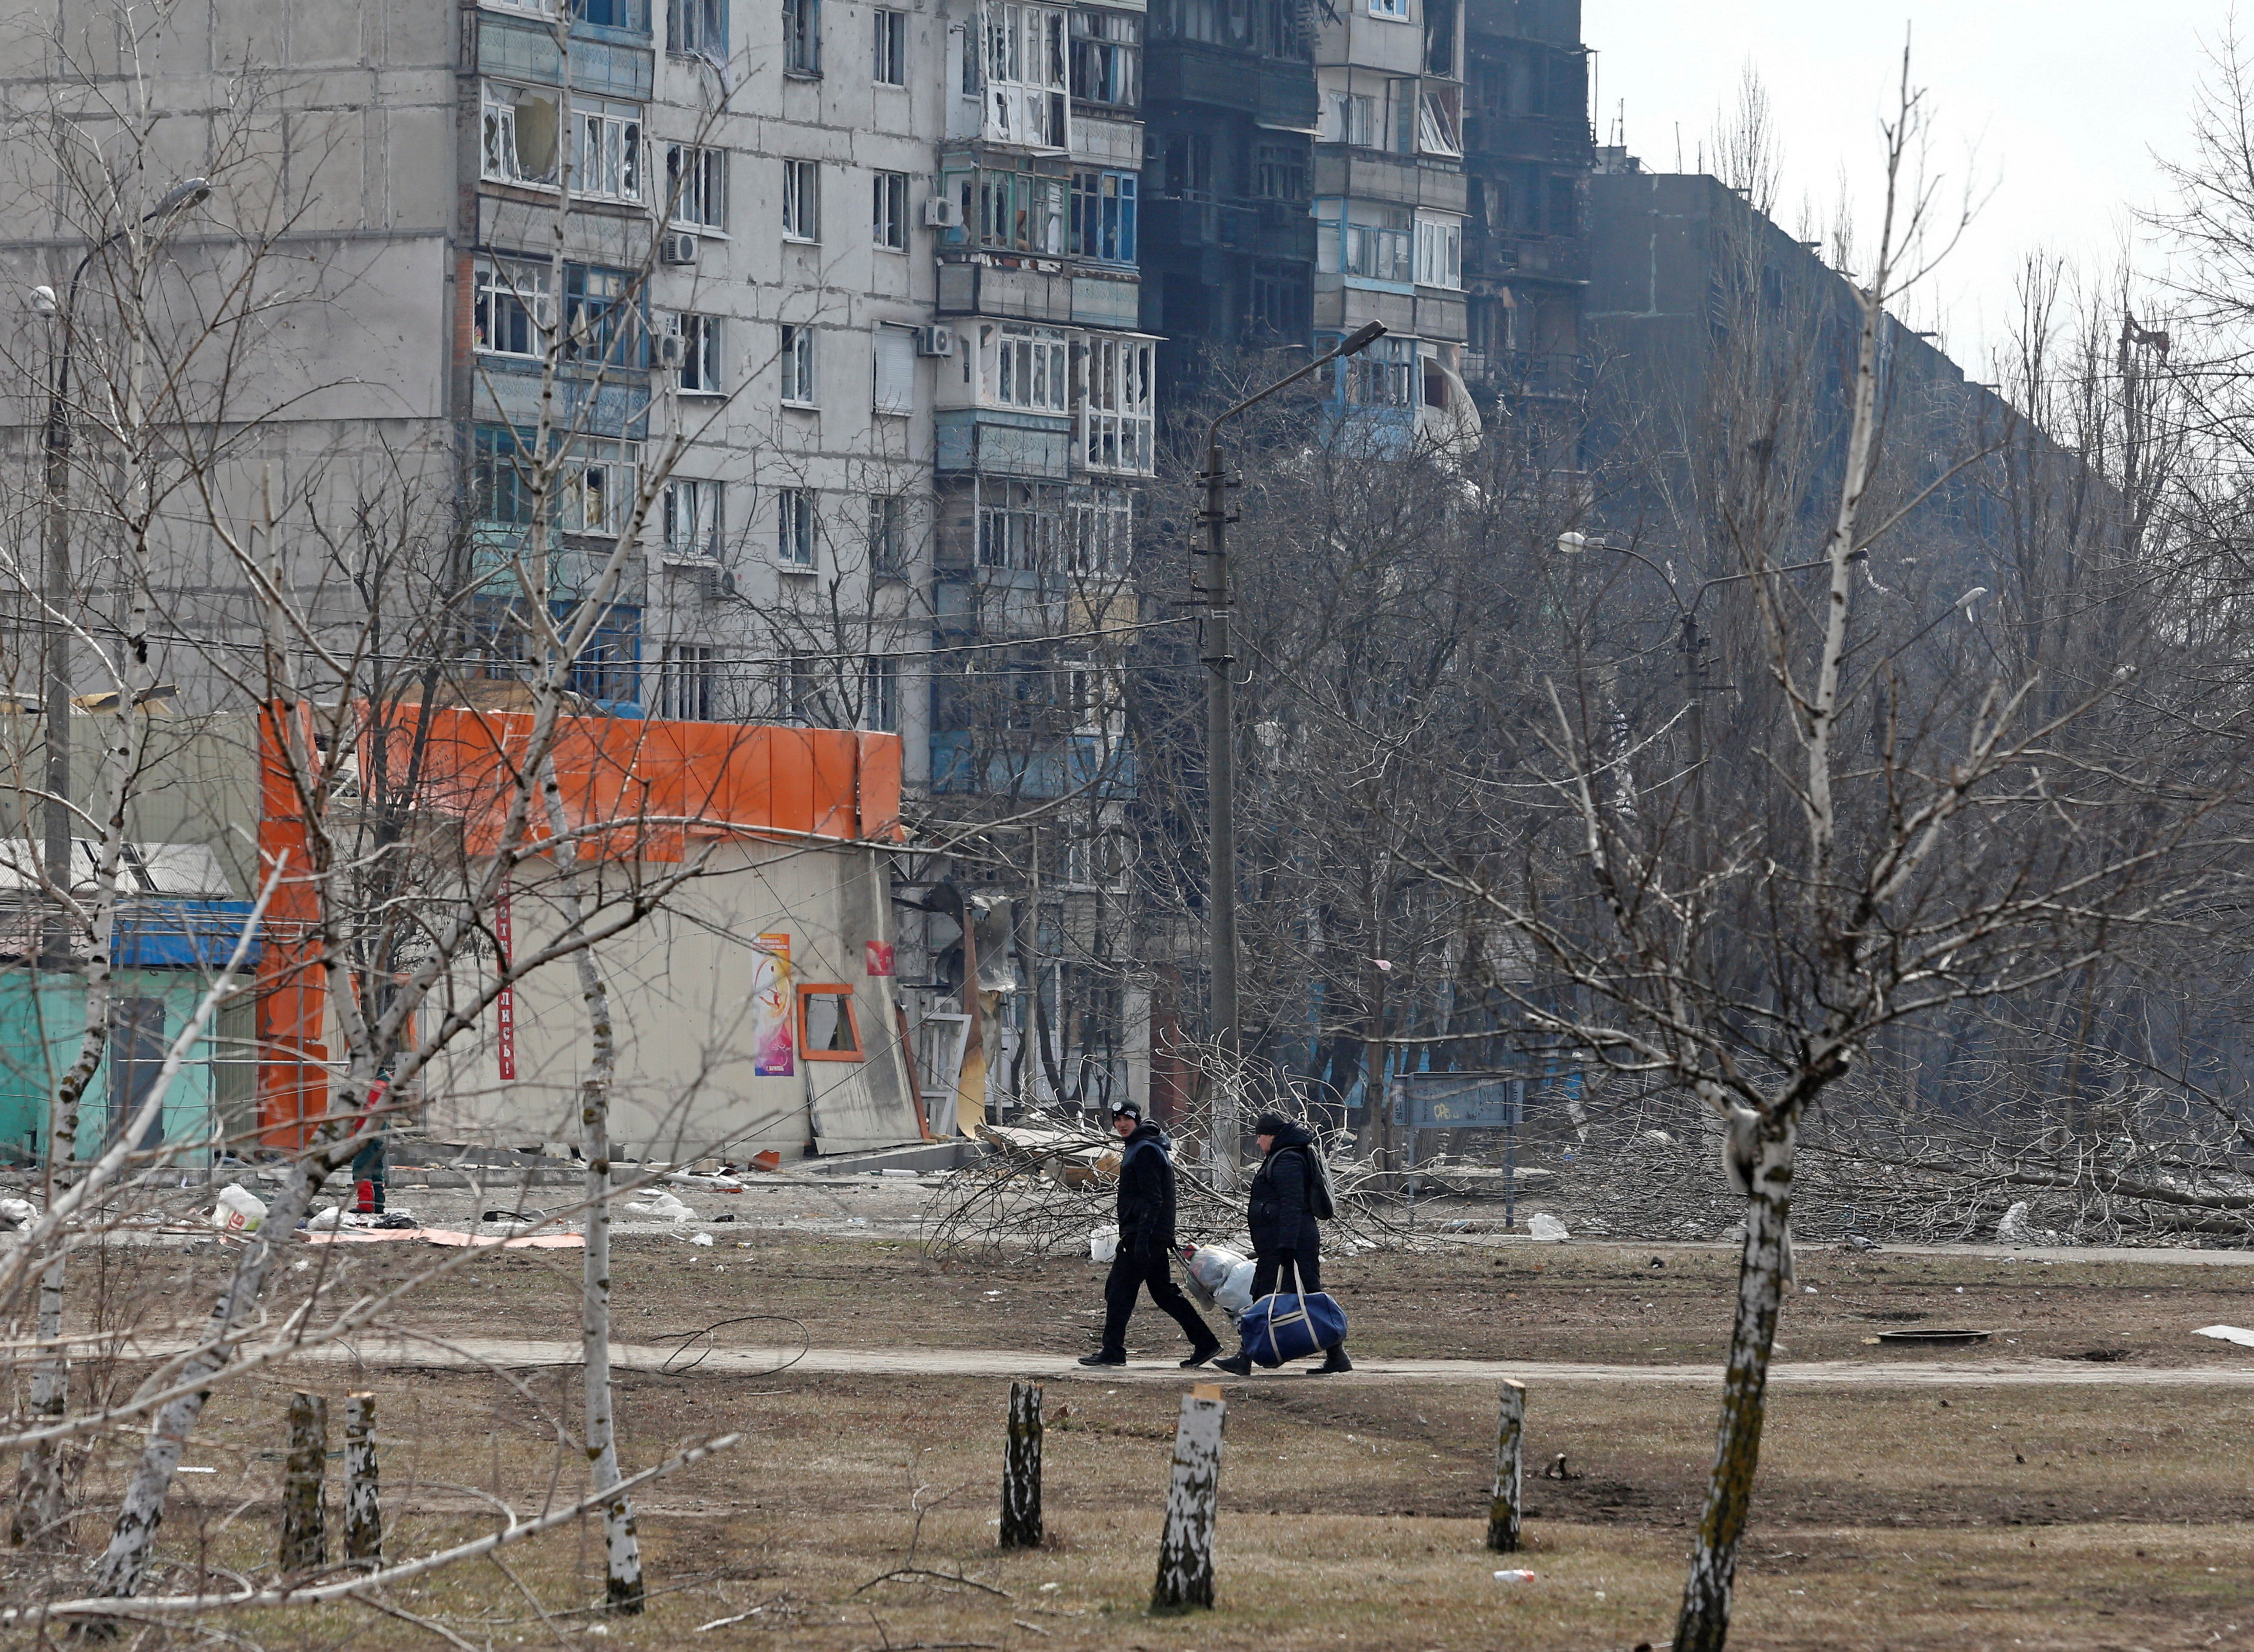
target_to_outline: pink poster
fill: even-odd
[[[795,1046],[790,960],[790,936],[787,934],[763,934],[754,939],[752,1025],[755,1076],[794,1076]]]
[[[891,977],[894,975],[895,950],[893,944],[878,941],[870,941],[865,943],[864,953],[865,974],[872,977]]]

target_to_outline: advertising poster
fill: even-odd
[[[864,971],[870,977],[890,977],[894,975],[895,948],[892,943],[878,941],[868,941],[864,947]]]
[[[755,1076],[786,1077],[795,1075],[795,1055],[790,958],[790,936],[787,934],[764,934],[754,938],[752,1026]]]
[[[506,1082],[516,1079],[514,1034],[514,1004],[513,986],[503,986],[496,997],[496,1050],[500,1079]],[[499,892],[494,915],[494,928],[500,962],[505,973],[513,957],[513,925],[509,893],[506,886]]]

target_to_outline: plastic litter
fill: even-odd
[[[36,1219],[38,1213],[36,1207],[27,1200],[11,1197],[0,1199],[0,1220],[10,1225],[19,1227],[29,1224]]]
[[[710,1248],[716,1242],[709,1233],[699,1232],[690,1236],[690,1242],[696,1246]]]
[[[267,1214],[266,1203],[237,1184],[230,1184],[218,1194],[211,1219],[213,1226],[222,1233],[247,1234],[257,1231]]]
[[[1566,1241],[1570,1236],[1566,1224],[1560,1220],[1545,1213],[1536,1213],[1529,1218],[1529,1232],[1531,1238],[1536,1242],[1559,1242]]]
[[[1522,1569],[1496,1570],[1493,1574],[1494,1580],[1507,1582],[1530,1582],[1536,1580],[1536,1574],[1530,1570]]]
[[[2254,1347],[2254,1330],[2222,1324],[2218,1324],[2197,1329],[2192,1334],[2224,1340],[2244,1346]]]
[[[340,1206],[323,1209],[312,1215],[304,1224],[307,1229],[314,1231],[335,1231],[347,1225],[357,1226],[363,1224],[350,1222],[349,1214]]]
[[[629,1203],[625,1207],[629,1212],[669,1222],[681,1222],[693,1219],[694,1214],[691,1208],[668,1193],[662,1192],[648,1203]]]
[[[1107,1264],[1115,1258],[1118,1249],[1119,1231],[1116,1225],[1107,1225],[1092,1229],[1089,1239],[1089,1256],[1092,1262]]]
[[[1252,1285],[1256,1267],[1254,1262],[1246,1259],[1232,1269],[1227,1279],[1214,1293],[1216,1306],[1233,1318],[1242,1315],[1253,1303]]]
[[[1226,1247],[1215,1245],[1200,1245],[1190,1251],[1185,1258],[1186,1267],[1192,1277],[1209,1292],[1217,1293],[1227,1282],[1233,1270],[1248,1260],[1242,1253]]]

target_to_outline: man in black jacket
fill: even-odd
[[[1186,1368],[1200,1366],[1219,1352],[1222,1345],[1170,1277],[1170,1256],[1175,1239],[1176,1182],[1164,1130],[1144,1121],[1139,1105],[1123,1101],[1113,1107],[1113,1128],[1123,1138],[1117,1197],[1118,1244],[1105,1286],[1106,1318],[1100,1350],[1078,1361],[1083,1366],[1119,1366],[1126,1363],[1125,1329],[1139,1291],[1146,1287],[1153,1302],[1174,1319],[1193,1343],[1192,1355],[1180,1362]]]
[[[1310,1130],[1275,1112],[1264,1112],[1255,1121],[1255,1134],[1264,1157],[1248,1192],[1248,1224],[1255,1252],[1255,1272],[1250,1292],[1256,1302],[1281,1285],[1290,1289],[1296,1275],[1298,1288],[1311,1293],[1321,1289],[1320,1238],[1314,1194],[1319,1174],[1312,1155],[1320,1151]],[[1325,1362],[1313,1374],[1334,1374],[1354,1368],[1342,1346],[1329,1350]],[[1241,1376],[1251,1374],[1250,1355],[1242,1352],[1214,1362],[1217,1366]]]

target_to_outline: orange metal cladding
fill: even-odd
[[[566,822],[582,858],[678,863],[692,842],[722,838],[811,836],[844,841],[899,840],[902,749],[899,736],[850,731],[571,716],[559,720],[554,762]],[[259,972],[261,1049],[260,1101],[262,1138],[268,1146],[295,1146],[327,1106],[326,1077],[318,1066],[326,1001],[304,930],[318,915],[318,894],[311,884],[284,884],[273,907]],[[490,854],[499,848],[535,720],[532,714],[438,707],[428,713],[416,809],[461,817],[469,853]],[[293,868],[304,864],[305,836],[298,797],[268,718],[262,718],[262,809],[258,844],[264,856],[289,850]],[[410,774],[422,708],[399,705],[385,710],[377,731],[364,713],[360,774],[378,774],[367,748],[380,738],[390,746],[381,773]],[[551,835],[536,793],[525,836],[536,842]]]
[[[319,917],[318,892],[311,868],[301,799],[281,736],[289,718],[297,721],[297,750],[310,758],[314,746],[309,710],[276,704],[262,708],[260,718],[261,813],[256,838],[262,878],[279,866],[284,871],[264,917],[256,979],[256,1020],[259,1144],[284,1152],[301,1144],[306,1133],[302,1120],[318,1116],[328,1106],[324,1033],[325,986],[312,933]]]

